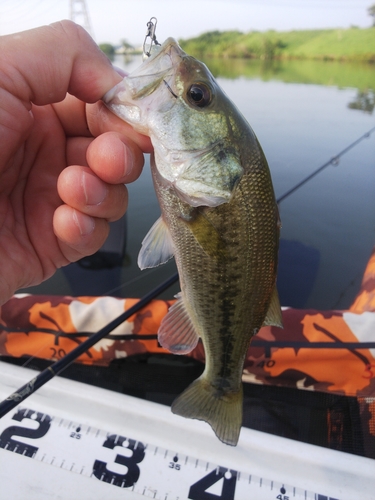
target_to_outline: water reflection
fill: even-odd
[[[215,77],[222,77],[231,79],[235,79],[240,77],[251,78],[259,78],[264,81],[277,80],[289,83],[318,84],[316,85],[335,86],[341,88],[375,89],[375,69],[373,65],[361,63],[349,63],[326,61],[301,60],[281,61],[276,60],[268,61],[264,61],[244,59],[218,59],[208,58],[203,60]]]
[[[372,114],[375,106],[375,94],[374,90],[360,91],[360,89],[357,93],[356,99],[348,104],[349,109],[354,109],[366,112],[367,113]]]

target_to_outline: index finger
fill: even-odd
[[[106,132],[113,131],[125,136],[136,144],[145,153],[152,153],[153,148],[149,137],[136,132],[130,124],[120,119],[106,107],[102,101],[99,101],[94,104],[90,104],[86,106],[86,111],[87,123],[91,134],[95,137]]]

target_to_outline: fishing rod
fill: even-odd
[[[72,362],[131,316],[137,312],[178,280],[178,272],[170,277],[139,300],[136,304],[113,320],[97,332],[92,335],[87,339],[62,358],[51,365],[0,403],[0,418],[1,418],[50,380],[66,368]]]
[[[292,188],[285,193],[277,199],[277,203],[280,203],[303,185],[314,177],[323,170],[330,165],[337,165],[341,156],[342,156],[364,139],[370,137],[371,133],[375,131],[375,127],[374,127],[364,134],[328,161],[313,172],[298,183]]]

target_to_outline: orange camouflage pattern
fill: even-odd
[[[94,333],[135,304],[139,299],[122,299],[111,297],[89,297],[45,296],[18,294],[11,298],[2,308],[0,329],[3,328],[0,334],[0,356],[32,356],[53,361],[59,359],[85,340],[90,333]],[[109,338],[104,338],[76,360],[81,363],[106,366],[114,359],[148,352],[169,353],[159,346],[156,338],[150,339],[142,339],[143,336],[155,336],[162,318],[167,312],[173,301],[155,300],[114,330]],[[137,336],[136,340],[126,340],[131,336]]]

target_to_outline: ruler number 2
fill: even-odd
[[[12,418],[12,419],[20,422],[25,419],[30,419],[37,422],[39,426],[35,429],[32,429],[19,426],[11,426],[5,429],[0,436],[0,448],[2,448],[33,458],[38,451],[38,447],[13,439],[13,436],[25,437],[34,439],[38,439],[46,435],[51,425],[51,417],[45,414],[26,409],[19,409]]]

